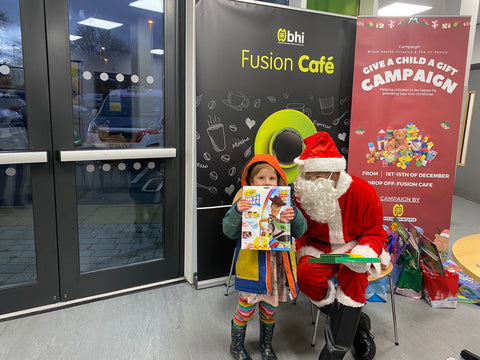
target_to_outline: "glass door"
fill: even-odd
[[[62,301],[175,278],[180,275],[179,214],[180,195],[178,150],[181,131],[177,108],[176,44],[177,4],[172,0],[103,0],[46,0],[47,47],[50,70],[50,93],[52,105],[52,131],[55,170],[56,204],[58,222],[60,283]]]
[[[182,275],[181,246],[183,211],[180,178],[180,153],[183,128],[178,109],[178,4],[172,0],[133,1],[119,0],[94,1],[90,0],[47,0],[39,2],[0,0],[0,166],[0,314],[35,306],[100,294],[175,278]]]
[[[56,226],[54,198],[53,167],[52,160],[49,97],[44,18],[37,14],[43,14],[43,4],[39,2],[26,2],[0,0],[0,313],[6,313],[35,306],[47,304],[59,301],[59,293]]]

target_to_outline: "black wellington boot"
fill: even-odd
[[[353,355],[356,360],[370,360],[374,359],[376,352],[376,347],[374,341],[374,336],[370,332],[371,327],[371,323],[370,319],[366,314],[362,312],[356,333],[353,342]]]
[[[332,306],[326,320],[326,325],[324,330],[326,343],[321,352],[318,360],[341,360],[349,350],[351,348],[358,324],[361,312],[361,307],[351,307],[335,302]]]
[[[275,324],[269,326],[260,321],[260,342],[259,349],[262,356],[262,360],[276,360],[277,358],[272,346],[273,333]]]
[[[231,338],[230,353],[234,359],[239,360],[251,360],[251,358],[244,348],[244,343],[246,331],[246,328],[240,329],[234,326],[232,320],[231,329]]]

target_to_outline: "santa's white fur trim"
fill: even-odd
[[[303,160],[303,164],[305,172],[339,172],[345,170],[346,166],[346,161],[344,157],[337,158],[308,158]]]
[[[343,229],[342,216],[340,208],[338,201],[335,202],[336,211],[333,217],[328,221],[329,231],[329,240],[331,244],[344,244],[345,242],[343,234]]]
[[[352,249],[356,246],[358,245],[358,240],[353,240],[343,244],[335,244],[331,246],[332,250],[331,253],[334,254],[342,254],[347,252]]]
[[[299,260],[304,256],[311,256],[316,258],[320,257],[321,254],[324,254],[324,252],[319,250],[316,248],[312,246],[305,246],[301,248],[296,252],[297,259]]]
[[[380,259],[380,264],[383,266],[388,266],[388,265],[391,261],[391,254],[387,251],[384,249],[383,248],[382,252],[379,257]]]
[[[333,303],[335,299],[336,294],[336,290],[334,282],[332,280],[328,280],[328,290],[327,295],[324,299],[319,301],[315,301],[311,299],[309,300],[318,308],[320,308]]]
[[[343,170],[340,174],[339,178],[336,185],[336,189],[338,193],[338,197],[340,197],[349,189],[350,185],[353,181],[352,177],[347,173]]]
[[[352,299],[345,294],[338,285],[337,287],[336,292],[336,298],[338,302],[346,306],[353,307],[361,307],[365,304],[363,303],[357,302]]]
[[[361,255],[364,257],[370,257],[377,258],[378,256],[377,254],[370,246],[366,245],[358,245],[352,249],[351,254]],[[380,263],[372,263],[373,268],[372,266],[367,271],[373,276],[378,276],[380,273]]]

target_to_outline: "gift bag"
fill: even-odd
[[[404,296],[416,299],[422,299],[422,289],[423,275],[417,260],[413,258],[411,253],[404,251],[400,257],[399,261],[402,266],[396,289],[396,293]]]
[[[397,294],[416,299],[422,299],[422,286],[423,276],[422,272],[417,269],[409,264],[404,264],[398,282],[396,290]]]
[[[459,283],[457,301],[462,302],[480,304],[480,284],[474,280],[461,270],[453,260],[449,260],[443,263],[445,269],[458,274],[459,278]]]
[[[459,277],[458,273],[452,272],[446,270],[445,275],[441,275],[434,273],[429,270],[422,264],[423,276],[423,298],[430,304],[432,308],[456,308],[459,281]]]

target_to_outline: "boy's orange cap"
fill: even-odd
[[[242,186],[247,186],[247,181],[246,177],[248,173],[248,169],[252,166],[257,163],[263,162],[267,163],[273,167],[282,178],[286,186],[288,183],[287,178],[278,161],[273,155],[267,154],[256,154],[245,167],[242,173],[241,182],[242,180]]]

